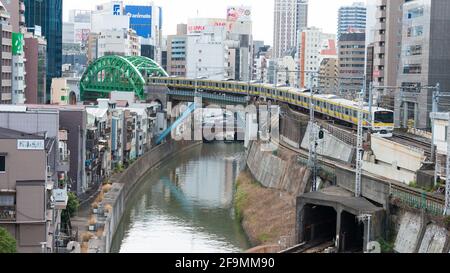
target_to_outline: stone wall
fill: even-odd
[[[310,176],[310,172],[306,166],[303,166],[298,163],[295,156],[282,158],[270,152],[264,151],[261,148],[261,144],[257,142],[252,142],[247,154],[247,165],[250,171],[256,180],[266,187],[284,191],[298,195],[304,193],[309,181]],[[278,153],[283,153],[283,150],[278,150]]]

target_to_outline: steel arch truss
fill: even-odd
[[[141,56],[123,56],[112,55],[99,58],[88,67],[82,77],[80,83],[80,94],[82,100],[93,100],[99,98],[107,98],[111,92],[115,91],[128,92],[134,92],[138,99],[145,100],[145,95],[146,77],[155,77],[159,76],[164,77],[168,77],[167,72],[158,64],[149,58]]]

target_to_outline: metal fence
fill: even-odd
[[[417,209],[423,210],[427,213],[437,216],[440,216],[444,214],[445,204],[444,200],[442,200],[429,194],[425,192],[418,192],[395,185],[391,185],[390,190],[391,197],[412,208]]]

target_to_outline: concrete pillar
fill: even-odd
[[[418,124],[419,114],[419,107],[417,103],[414,103],[414,128],[418,128],[419,122]]]
[[[342,209],[339,205],[337,208],[335,208],[337,214],[336,219],[336,237],[335,246],[338,251],[339,251],[341,244],[341,225],[341,221]]]
[[[297,198],[296,218],[296,240],[297,244],[303,243],[305,239],[304,236],[304,222],[305,224],[304,207],[306,205],[302,202],[298,202],[299,198]]]
[[[403,118],[403,123],[401,127],[403,128],[407,128],[408,122],[408,114],[409,106],[408,102],[403,102],[403,113],[404,111]]]

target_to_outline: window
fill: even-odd
[[[422,53],[422,46],[420,45],[415,45],[407,47],[405,54],[407,56],[414,56],[421,55]]]
[[[0,173],[2,172],[6,172],[6,156],[4,155],[0,155]]]
[[[412,64],[408,65],[405,65],[403,68],[403,73],[406,74],[421,74],[421,65],[419,64]]]
[[[416,26],[414,27],[409,27],[407,30],[407,37],[418,37],[423,35],[423,26]]]
[[[424,11],[423,7],[418,7],[410,10],[408,10],[407,15],[407,19],[411,19],[423,16],[424,12]]]

